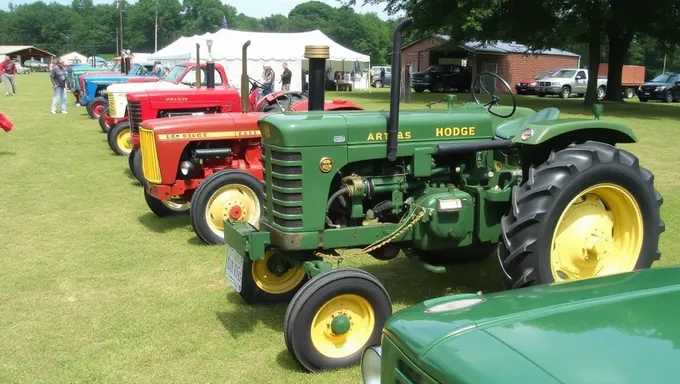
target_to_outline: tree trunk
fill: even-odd
[[[622,71],[629,48],[632,42],[632,33],[622,31],[618,28],[614,27],[609,29],[609,59],[607,83],[607,91],[605,99],[611,101],[623,101],[622,82]]]
[[[597,75],[600,63],[601,53],[601,20],[598,12],[593,12],[589,21],[589,30],[588,61],[588,81],[587,90],[584,101],[584,104],[591,105],[597,102]]]

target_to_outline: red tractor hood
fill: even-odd
[[[140,100],[141,95],[146,96],[154,109],[162,109],[170,107],[173,109],[180,109],[184,108],[188,109],[214,107],[217,106],[224,107],[227,111],[240,112],[240,93],[235,89],[230,87],[226,88],[221,87],[219,88],[209,89],[205,88],[195,89],[157,90],[132,93],[127,96],[130,101]]]
[[[232,138],[237,139],[260,138],[260,132],[257,125],[259,118],[267,114],[254,112],[246,114],[237,113],[212,114],[200,116],[182,116],[163,119],[164,118],[148,120],[141,124],[146,129],[153,130],[156,136],[159,141],[187,140],[200,139],[208,140],[213,139],[223,139]]]
[[[128,83],[141,83],[152,82],[156,82],[160,80],[160,78],[153,76],[130,76],[128,79]]]

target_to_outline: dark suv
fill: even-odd
[[[412,78],[412,87],[417,92],[422,92],[427,89],[433,92],[441,93],[442,92],[448,92],[453,90],[460,91],[466,91],[470,89],[472,79],[471,72],[471,67],[466,67],[459,65],[447,64],[429,66],[425,71],[421,72],[413,73]]]
[[[638,88],[637,93],[638,97],[641,102],[646,102],[651,99],[661,100],[665,102],[670,103],[676,100],[680,100],[680,73],[666,73],[659,75],[650,81],[644,83]]]

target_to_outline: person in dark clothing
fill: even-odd
[[[266,96],[268,94],[273,92],[275,78],[275,74],[273,70],[269,65],[264,65],[263,79],[262,83],[265,87],[262,92],[262,96]]]
[[[282,90],[290,90],[290,86],[292,75],[291,71],[288,68],[287,63],[283,63],[283,71],[281,75],[281,79],[280,82],[282,85]]]
[[[382,68],[380,70],[380,78],[381,84],[385,85],[385,70],[386,69]]]
[[[50,74],[50,79],[52,83],[54,95],[51,110],[51,114],[56,114],[56,108],[61,101],[61,113],[67,114],[66,95],[65,91],[67,74],[64,68],[64,62],[60,59],[53,68]]]
[[[16,89],[15,78],[17,71],[15,63],[11,60],[9,56],[6,56],[5,60],[1,64],[3,80],[5,84],[5,88],[6,96],[16,95]]]

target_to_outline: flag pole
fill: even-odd
[[[158,1],[156,1],[156,5],[155,22],[154,41],[154,53],[158,51]]]

